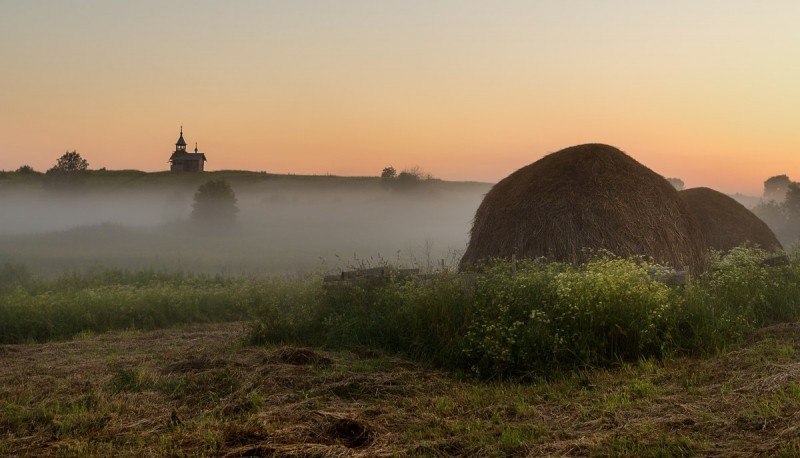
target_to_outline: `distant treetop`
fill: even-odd
[[[16,171],[16,173],[23,174],[38,174],[41,173],[37,171],[32,167],[28,165],[24,165],[19,167]]]
[[[790,185],[792,183],[787,175],[779,175],[768,178],[764,183],[764,199],[777,201],[779,202],[784,200]]]
[[[386,179],[391,179],[396,178],[397,174],[397,173],[396,169],[392,166],[390,166],[383,169],[381,174],[381,178]]]
[[[88,161],[82,158],[74,149],[72,152],[66,151],[58,160],[54,167],[47,171],[50,172],[62,172],[71,173],[85,171],[88,169],[89,165]]]

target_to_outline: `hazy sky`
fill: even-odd
[[[601,142],[617,146],[660,174],[682,178],[690,186],[709,186],[728,192],[760,193],[764,179],[783,172],[800,181],[800,4],[797,0],[547,1],[398,0],[266,1],[52,1],[0,0],[0,169],[15,169],[25,163],[44,171],[65,151],[76,149],[94,168],[164,170],[182,124],[187,142],[208,154],[207,169],[244,169],[303,174],[377,175],[384,166],[419,167],[443,179],[496,181],[549,152],[580,143]]]

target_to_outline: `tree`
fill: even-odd
[[[415,186],[419,183],[420,179],[420,175],[411,171],[403,170],[397,177],[397,184],[402,187],[410,187]]]
[[[194,196],[193,210],[191,218],[196,221],[205,223],[220,224],[226,225],[234,222],[239,211],[235,194],[229,183],[223,179],[211,180],[199,186]]]
[[[420,166],[414,166],[414,167],[402,170],[397,177],[397,185],[401,188],[412,188],[417,186],[424,180],[431,180],[432,176],[423,172]]]
[[[74,150],[71,152],[67,151],[58,159],[55,165],[46,172],[44,183],[45,188],[58,192],[73,192],[81,189],[89,166],[88,161],[82,158],[78,152]]]
[[[19,167],[16,171],[16,173],[20,174],[29,175],[40,174],[40,172],[38,172],[32,167],[28,165],[24,165]]]
[[[791,219],[800,221],[800,184],[796,183],[790,183],[787,187],[783,203],[787,216]]]
[[[786,175],[777,175],[779,176],[774,176],[768,179],[764,182],[764,199],[768,200],[783,201],[791,183],[790,178]]]
[[[383,169],[381,174],[381,178],[384,179],[393,179],[397,177],[397,173],[395,168],[392,166],[390,166]]]
[[[89,166],[88,161],[82,158],[74,149],[72,152],[67,151],[58,159],[56,165],[47,172],[62,172],[67,173],[82,172],[87,170]]]

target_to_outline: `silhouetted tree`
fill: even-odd
[[[44,184],[46,188],[57,191],[73,191],[79,189],[83,184],[89,165],[88,161],[82,158],[74,149],[72,152],[67,151],[59,158],[54,166],[47,170],[45,177]]]
[[[396,178],[397,174],[396,170],[394,167],[390,166],[383,169],[381,174],[381,178],[384,179],[392,179]]]
[[[16,173],[21,174],[40,174],[40,172],[38,172],[30,166],[28,165],[23,165],[16,170]]]
[[[234,222],[239,211],[235,194],[229,183],[223,179],[211,180],[199,186],[194,196],[193,210],[191,216],[194,221],[219,225],[228,225]]]
[[[431,180],[434,178],[429,174],[425,174],[419,166],[405,169],[398,174],[395,168],[391,166],[383,169],[381,176],[383,184],[392,189],[397,190],[409,190],[415,188],[424,180]]]
[[[788,184],[783,203],[783,206],[789,218],[800,220],[800,184],[795,183]]]
[[[785,197],[791,182],[787,175],[777,175],[779,176],[774,176],[768,179],[764,182],[764,199],[769,200],[782,201]]]
[[[429,174],[424,173],[419,166],[416,166],[411,168],[405,169],[397,175],[397,178],[393,182],[394,188],[401,190],[408,190],[417,188],[421,183],[423,181],[431,180],[434,178]]]
[[[420,181],[420,176],[412,171],[404,170],[397,175],[397,185],[402,188],[406,188],[413,187],[418,185]]]
[[[56,165],[47,172],[54,171],[69,173],[76,172],[80,172],[88,170],[89,165],[88,161],[81,157],[74,149],[72,152],[67,151],[58,159]]]

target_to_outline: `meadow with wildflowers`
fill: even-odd
[[[605,366],[645,358],[707,353],[734,345],[758,327],[800,318],[800,260],[794,253],[785,265],[767,266],[763,262],[770,254],[746,245],[726,254],[714,253],[709,271],[691,277],[685,286],[674,287],[652,280],[650,273],[656,267],[642,259],[623,259],[604,252],[580,266],[534,260],[490,262],[479,274],[466,275],[444,270],[430,276],[394,279],[380,284],[355,281],[338,288],[325,288],[320,275],[271,277],[198,275],[152,271],[95,270],[52,278],[34,278],[24,266],[7,264],[0,269],[0,343],[41,342],[121,329],[158,329],[189,323],[248,321],[252,323],[248,339],[252,343],[297,344],[340,349],[368,347],[404,355],[448,369],[467,372],[486,378],[539,376],[565,370]]]

